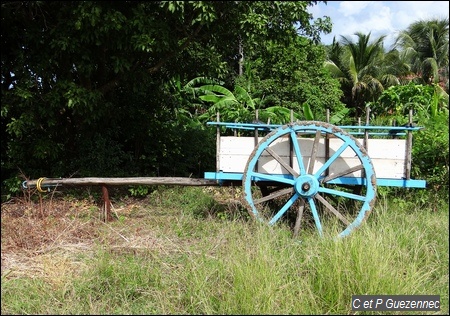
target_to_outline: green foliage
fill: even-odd
[[[126,175],[121,169],[122,169],[124,163],[131,160],[123,149],[119,142],[109,135],[95,134],[92,138],[81,141],[79,147],[79,151],[80,155],[76,162],[80,167],[76,176],[87,176],[100,177],[105,174],[117,176]]]
[[[259,120],[266,123],[277,124],[285,124],[291,121],[291,110],[285,107],[281,106],[272,106],[259,110],[258,114]],[[295,112],[293,112],[293,119],[295,120],[299,119],[299,120],[303,119],[302,114]]]
[[[128,190],[133,197],[144,197],[148,195],[150,191],[149,187],[144,185],[141,185],[137,186],[130,186],[130,188]]]
[[[425,123],[428,119],[436,117],[439,112],[448,112],[448,97],[437,85],[423,85],[411,83],[401,86],[393,86],[385,90],[376,101],[367,103],[367,106],[370,106],[372,116],[379,117],[385,117],[398,120],[399,125],[406,123],[409,115],[409,110],[413,110],[413,113],[418,116],[421,121]]]
[[[341,36],[342,40],[339,42],[333,42],[329,50],[328,59],[323,65],[335,79],[339,80],[341,88],[343,92],[343,101],[352,112],[351,114],[356,118],[361,117],[366,102],[377,99],[380,94],[383,90],[385,85],[384,80],[388,74],[384,63],[384,57],[383,40],[385,36],[378,37],[372,41],[370,39],[370,33],[367,35],[360,32],[356,32],[357,41],[353,41],[350,37]]]
[[[324,18],[312,24],[307,8],[317,2],[229,2],[217,1],[195,2],[166,1],[162,2],[135,1],[95,2],[71,2],[61,6],[58,1],[34,2],[2,2],[2,23],[9,26],[2,29],[2,111],[2,181],[15,177],[18,167],[30,178],[41,177],[91,176],[150,175],[201,175],[214,159],[214,139],[209,146],[210,133],[197,118],[206,111],[205,102],[199,102],[192,82],[182,85],[186,78],[220,78],[221,82],[203,80],[203,85],[215,83],[225,86],[235,86],[237,44],[240,39],[245,45],[245,55],[268,40],[287,44],[299,36],[297,31],[317,42],[321,31],[330,31],[330,19]],[[238,88],[233,93],[238,98],[247,98],[248,112],[257,106],[258,94],[251,98]],[[232,115],[240,117],[247,114],[237,107]]]
[[[18,196],[22,189],[22,184],[24,180],[16,176],[8,179],[4,180],[2,184],[2,191],[1,202],[5,202],[9,200],[13,197]]]
[[[269,108],[273,106],[281,106],[303,114],[301,119],[305,120],[304,104],[308,104],[316,120],[324,121],[327,107],[332,112],[337,112],[343,108],[344,104],[340,102],[342,92],[337,81],[330,76],[323,67],[325,60],[325,51],[323,47],[311,45],[311,43],[303,38],[297,38],[289,44],[288,49],[279,43],[272,41],[266,42],[255,50],[248,53],[253,60],[251,65],[253,94],[261,99],[260,109]],[[248,75],[242,80],[248,79]]]
[[[412,160],[412,176],[418,178],[425,178],[429,187],[433,190],[438,190],[447,191],[448,196],[449,172],[449,116],[448,112],[440,112],[437,116],[428,118],[421,120],[424,124],[425,129],[415,132],[413,136]]]
[[[309,105],[310,104],[305,103],[304,105],[303,103],[303,112],[305,116],[305,119],[308,120],[314,120],[314,116]]]
[[[254,115],[259,99],[253,99],[245,89],[237,85],[234,88],[234,93],[222,86],[218,85],[205,85],[198,88],[198,91],[204,94],[199,96],[201,100],[212,103],[212,106],[208,108],[207,112],[199,116],[200,121],[212,120],[219,112],[222,121],[237,122],[248,122]]]
[[[325,109],[329,108],[333,113],[343,113],[344,105],[339,102],[340,93],[338,82],[333,80],[324,70],[322,66],[325,56],[324,50],[301,38],[296,38],[295,40],[287,44],[289,48],[275,40],[267,41],[264,46],[258,45],[249,51],[248,44],[245,48],[246,58],[244,65],[244,73],[235,80],[233,92],[222,85],[218,88],[206,86],[207,90],[218,90],[216,91],[202,91],[208,94],[200,98],[213,104],[202,117],[202,119],[214,120],[217,109],[219,109],[222,121],[231,121],[250,122],[255,118],[254,110],[259,109],[258,117],[261,121],[279,124],[290,122],[290,111],[294,110],[294,119],[304,120],[313,117],[319,120],[325,120]],[[335,122],[342,118],[335,117]]]
[[[348,119],[348,114],[350,111],[351,110],[347,108],[343,108],[338,111],[332,114],[330,118],[330,123],[335,125],[340,124],[340,125],[344,125],[346,119]]]

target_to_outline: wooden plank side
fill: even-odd
[[[244,155],[249,156],[254,148],[254,137],[244,137],[226,136],[222,136],[220,140],[220,149],[219,151],[220,155]],[[262,138],[260,136],[259,140],[260,142]]]
[[[400,160],[392,159],[381,159],[373,159],[372,162],[375,172],[377,178],[400,179],[405,177],[404,169],[405,165],[405,159]]]
[[[377,177],[386,178],[400,179],[404,177],[404,160],[386,159],[372,159],[373,166]],[[249,157],[242,155],[225,155],[221,157],[222,166],[221,170],[224,172],[234,172],[243,173]],[[288,172],[277,162],[269,157],[261,157],[258,166],[258,171],[263,173],[276,174],[288,174]],[[359,164],[359,159],[355,158],[338,158],[330,167],[330,174],[338,173],[342,170],[348,169]],[[318,158],[315,163],[313,171],[316,172],[323,166],[325,159],[323,158]],[[309,157],[305,157],[303,161],[306,169],[308,167]],[[295,158],[293,169],[299,172],[299,167]],[[359,171],[347,176],[359,177],[362,175]],[[288,157],[283,157],[283,159],[286,163],[290,162]]]
[[[406,139],[369,139],[369,156],[373,159],[379,158],[404,159],[406,152]],[[221,137],[220,150],[220,154],[227,154],[250,155],[254,147],[254,138],[250,137],[237,137],[232,136],[228,137]],[[284,137],[280,137],[271,144],[271,148],[280,156],[289,156],[289,146],[288,139]],[[299,139],[299,144],[303,154],[306,156],[310,156],[313,143],[313,138],[306,139],[304,138]],[[330,141],[331,156],[333,152],[339,149],[343,142],[337,138],[332,138]],[[317,157],[325,157],[325,140],[321,138],[318,148]],[[354,155],[353,150],[349,147],[340,155],[343,157],[350,157]],[[357,139],[361,144],[364,139]],[[259,141],[261,141],[263,137],[259,137]]]
[[[405,139],[369,139],[369,157],[371,158],[377,177],[384,178],[400,178],[404,177],[405,156]],[[247,161],[254,148],[254,137],[221,137],[220,158],[219,156],[220,168],[223,172],[244,172]],[[330,173],[332,174],[359,164],[359,160],[354,158],[355,154],[351,148],[347,148],[330,167]],[[258,163],[259,171],[272,174],[289,173],[271,156],[265,152]],[[280,137],[273,142],[270,147],[287,163],[289,163],[289,142],[287,137]],[[307,168],[311,154],[314,138],[300,138],[299,145],[304,156],[303,159],[305,168]],[[315,163],[314,172],[318,171],[325,161],[325,140],[321,138],[317,152],[317,158]],[[330,139],[330,155],[333,155],[343,144],[342,140],[338,139]],[[299,171],[298,163],[294,158],[294,170]],[[351,176],[360,177],[361,172],[356,172]]]
[[[372,161],[374,168],[377,177],[400,179],[404,176],[404,160],[382,159],[374,159]],[[260,172],[272,174],[289,174],[279,163],[268,157],[261,157],[258,171]],[[338,173],[343,170],[347,170],[355,166],[361,165],[359,159],[355,158],[337,158],[330,167],[330,174]],[[318,158],[315,162],[314,166],[313,173],[317,172],[323,165],[326,159],[322,158]],[[350,177],[361,177],[361,171],[346,175]],[[309,157],[304,157],[303,162],[306,169],[308,167]],[[294,159],[294,164],[293,169],[299,172],[299,168],[296,159]],[[238,172],[244,172],[245,164]],[[282,159],[286,162],[288,162],[288,158],[286,157]]]
[[[381,158],[382,159],[386,158],[391,159],[399,159],[404,160],[406,156],[406,139],[368,139],[368,153],[370,158],[373,159]],[[362,144],[363,139],[356,139]]]

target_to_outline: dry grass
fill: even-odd
[[[82,271],[85,267],[80,258],[93,255],[98,245],[106,245],[111,252],[125,254],[139,254],[140,252],[157,251],[161,253],[186,252],[187,243],[195,243],[194,239],[180,239],[175,235],[159,232],[160,224],[178,220],[174,214],[157,206],[149,210],[149,204],[160,205],[162,197],[156,194],[144,199],[126,197],[118,201],[112,201],[112,211],[116,220],[104,223],[101,201],[96,201],[93,197],[82,199],[52,194],[42,195],[35,191],[25,193],[25,197],[4,203],[1,207],[1,278],[30,277],[42,277],[52,282],[58,282],[63,278],[68,278]],[[205,192],[213,194],[214,198],[235,208],[239,207],[240,188],[222,190],[218,188],[204,187]],[[119,225],[120,218],[126,218],[126,225]]]
[[[79,259],[94,253],[96,244],[100,241],[111,245],[111,249],[119,252],[134,253],[144,249],[167,249],[170,243],[166,240],[158,239],[152,231],[142,229],[139,224],[140,216],[128,220],[130,225],[125,232],[113,227],[115,222],[107,223],[101,220],[101,208],[92,200],[70,200],[62,198],[51,198],[36,202],[20,200],[2,204],[1,213],[1,276],[10,278],[27,276],[32,278],[41,277],[52,283],[60,282],[85,268],[85,260]],[[116,216],[129,216],[145,202],[135,199],[126,199],[121,208],[113,208]]]

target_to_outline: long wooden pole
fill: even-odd
[[[50,187],[55,187],[63,185],[76,185],[80,186],[99,185],[102,189],[103,219],[106,223],[113,220],[111,212],[111,204],[107,185],[108,186],[131,185],[172,185],[195,186],[216,186],[218,185],[217,181],[196,178],[174,177],[140,177],[118,178],[107,178],[87,177],[85,178],[64,178],[52,179],[42,178],[35,180],[31,180],[23,182],[23,187],[26,189],[35,188],[41,192],[45,192],[44,187],[50,192]]]
[[[210,180],[199,178],[175,177],[131,177],[119,178],[97,177],[86,177],[82,178],[62,178],[58,179],[52,178],[43,178],[36,180],[25,181],[23,186],[26,188],[36,187],[39,180],[39,187],[43,188],[52,186],[65,185],[81,185],[79,186],[87,185],[106,185],[110,186],[129,185],[172,185],[195,186],[213,186],[218,185],[216,180]]]

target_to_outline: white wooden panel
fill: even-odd
[[[405,160],[381,159],[373,159],[372,162],[375,172],[377,178],[400,179],[405,178]]]
[[[220,136],[220,147],[219,151],[220,155],[247,155],[248,158],[255,146],[254,143],[255,142],[253,137],[246,137],[224,136]],[[259,142],[260,140],[263,138],[259,138]]]
[[[381,158],[384,159],[386,158],[391,159],[399,159],[404,160],[406,153],[406,139],[368,139],[368,153],[370,158],[373,159]],[[358,138],[359,143],[363,145],[363,140]]]
[[[243,173],[247,162],[248,160],[248,156],[240,155],[221,155],[220,158],[220,165],[219,169],[224,172],[238,172]]]
[[[368,153],[373,163],[377,178],[400,178],[404,177],[405,158],[405,139],[369,139],[368,144]],[[239,137],[230,136],[221,138],[219,154],[220,169],[224,172],[238,172],[243,173],[249,157],[254,148],[254,137]],[[336,160],[330,167],[331,174],[345,170],[359,164],[359,159],[355,158],[355,154],[349,146]],[[258,162],[258,172],[273,174],[288,173],[274,158],[265,151]],[[287,163],[289,163],[289,137],[279,137],[269,146]],[[307,169],[311,154],[314,138],[300,138],[299,143],[303,157],[305,169]],[[314,168],[314,172],[318,171],[325,161],[325,141],[322,137],[317,150],[317,156]],[[343,144],[342,140],[338,138],[331,138],[329,155],[332,156]],[[293,169],[299,172],[299,168],[295,157]],[[360,171],[347,176],[353,176],[358,177],[362,175]],[[357,139],[362,144],[363,140]],[[258,139],[261,141],[262,137]]]

